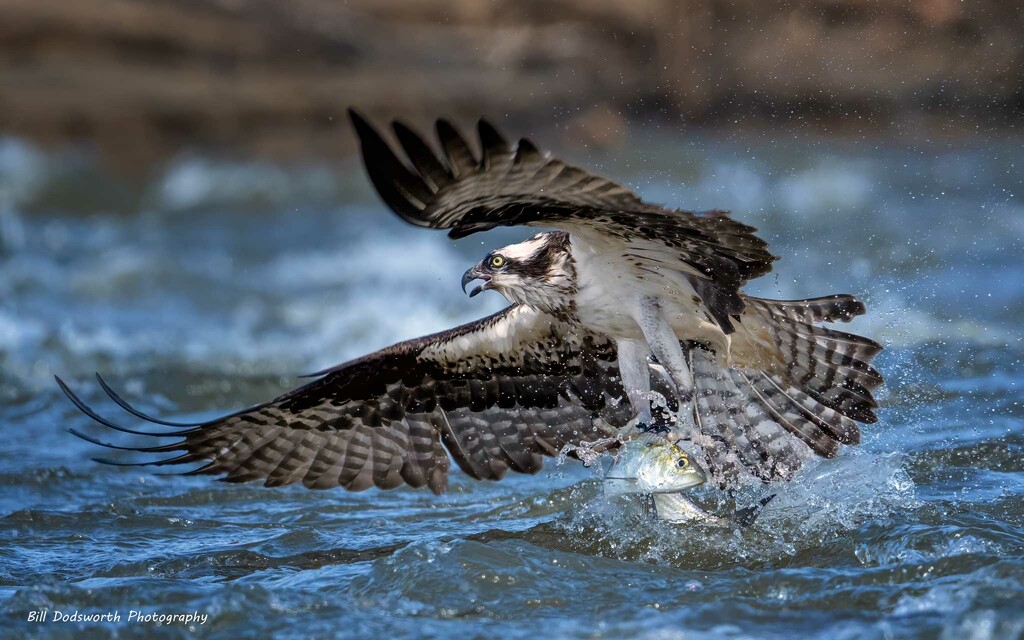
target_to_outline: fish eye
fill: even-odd
[[[495,269],[503,267],[506,263],[506,259],[500,255],[495,255],[490,258],[488,264],[490,267]]]
[[[684,456],[678,459],[676,464],[677,468],[682,470],[688,468],[690,464],[688,458]]]

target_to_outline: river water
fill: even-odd
[[[851,327],[888,345],[876,362],[886,377],[879,423],[865,428],[863,445],[802,472],[746,531],[657,524],[604,499],[594,472],[572,461],[551,461],[540,474],[477,484],[457,471],[445,496],[405,489],[357,493],[221,484],[204,477],[155,477],[144,469],[104,467],[88,460],[98,449],[69,435],[67,427],[121,443],[131,442],[92,424],[61,395],[51,376],[57,372],[87,401],[129,427],[132,421],[105,398],[91,375],[98,370],[134,404],[169,418],[206,418],[272,397],[297,382],[295,376],[494,311],[502,305],[495,293],[468,300],[459,290],[459,275],[489,249],[525,235],[510,229],[452,243],[442,234],[407,227],[376,202],[357,163],[336,169],[225,162],[186,154],[153,174],[141,191],[101,170],[88,153],[44,152],[10,139],[0,146],[0,635],[70,637],[278,637],[863,638],[879,637],[1004,638],[1024,635],[1024,405],[1024,340],[1024,158],[1019,141],[898,142],[755,136],[679,138],[654,130],[640,133],[633,150],[584,159],[657,201],[695,209],[728,208],[758,228],[782,259],[772,274],[749,287],[756,294],[792,298],[848,291],[865,299],[870,313]],[[122,622],[29,622],[30,611],[84,614],[119,612]],[[206,614],[203,624],[127,622],[132,610],[163,614]]]

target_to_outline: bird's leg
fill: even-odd
[[[620,373],[623,386],[636,417],[636,427],[641,430],[647,429],[652,422],[650,390],[651,390],[650,380],[649,359],[651,352],[647,345],[637,340],[618,340],[617,347]]]
[[[687,427],[694,428],[694,383],[687,359],[679,340],[656,298],[647,298],[642,302],[640,316],[637,320],[651,351],[668,374],[674,385],[680,405],[680,414],[687,422]]]

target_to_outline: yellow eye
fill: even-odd
[[[678,469],[683,470],[687,469],[690,464],[687,456],[682,456],[677,460],[676,465]]]
[[[493,268],[498,268],[502,267],[505,263],[505,258],[500,255],[493,255],[489,262],[489,266]]]

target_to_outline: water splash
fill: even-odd
[[[903,466],[903,457],[896,455],[878,456],[851,450],[838,458],[804,469],[791,482],[765,487],[749,487],[732,497],[713,489],[697,489],[690,493],[711,513],[727,514],[740,507],[755,503],[760,495],[775,493],[776,497],[762,512],[750,529],[723,529],[718,526],[695,523],[680,525],[665,523],[654,518],[642,500],[625,500],[603,496],[598,483],[580,486],[574,498],[581,505],[554,523],[571,536],[566,539],[583,541],[579,550],[634,561],[666,562],[679,567],[718,569],[743,565],[785,562],[808,550],[814,550],[855,531],[866,522],[883,522],[895,514],[919,508],[913,483]]]

